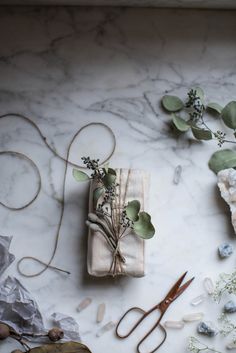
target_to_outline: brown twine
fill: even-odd
[[[122,195],[121,189],[122,185],[121,181],[122,175],[122,169],[120,169],[119,178],[119,192],[118,197],[119,205],[117,205],[117,196],[115,199],[115,210],[116,214],[115,216],[116,220],[116,224],[115,226],[117,238],[116,247],[112,254],[112,262],[109,270],[108,273],[112,273],[113,276],[116,276],[119,272],[119,266],[121,269],[122,265],[122,258],[123,256],[120,251],[120,241],[125,231],[121,233],[120,232],[120,220],[121,210],[123,210],[125,206],[127,194],[131,171],[129,168],[128,173],[126,180],[125,187],[124,195],[121,203],[121,193]],[[122,202],[122,207],[121,205]]]
[[[17,266],[18,272],[22,275],[26,277],[35,277],[40,275],[46,271],[49,268],[70,274],[70,272],[59,268],[52,265],[52,262],[56,254],[57,249],[60,235],[60,231],[65,207],[65,192],[66,176],[68,168],[68,165],[71,166],[83,169],[87,169],[84,165],[80,165],[69,161],[69,157],[71,148],[73,143],[79,134],[85,129],[91,126],[101,126],[107,129],[112,137],[113,142],[113,146],[111,151],[104,161],[100,162],[100,165],[105,163],[111,158],[114,153],[116,146],[116,138],[111,128],[105,124],[100,122],[92,122],[85,125],[78,130],[73,137],[68,146],[66,154],[66,157],[61,156],[47,141],[46,137],[45,137],[36,123],[35,123],[29,118],[21,114],[13,113],[9,113],[0,116],[0,119],[13,117],[23,119],[36,129],[40,137],[46,146],[54,155],[65,163],[65,168],[63,177],[62,198],[62,203],[58,226],[57,227],[55,241],[52,254],[48,262],[45,262],[33,256],[27,256],[23,257],[18,261]],[[38,179],[38,187],[35,194],[31,200],[27,203],[21,207],[13,207],[9,206],[2,202],[0,202],[0,205],[10,210],[15,211],[23,210],[32,204],[37,198],[42,188],[41,177],[39,169],[32,159],[22,153],[17,152],[13,151],[0,151],[0,155],[11,155],[28,161],[37,173]],[[32,274],[28,274],[23,271],[20,266],[24,260],[31,260],[40,264],[45,267],[41,270]]]

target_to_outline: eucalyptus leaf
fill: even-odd
[[[179,131],[184,132],[188,131],[188,130],[190,127],[188,123],[182,118],[176,115],[177,114],[172,114],[172,121],[175,126]]]
[[[95,209],[96,209],[97,203],[99,199],[104,193],[104,191],[105,191],[103,187],[96,187],[98,188],[94,189],[93,194],[93,204]]]
[[[115,182],[116,178],[116,175],[112,174],[110,172],[106,174],[105,175],[102,179],[102,181],[105,187],[108,188],[112,186]]]
[[[195,90],[197,95],[200,99],[203,105],[204,101],[204,93],[203,89],[199,87],[196,87],[192,89]]]
[[[236,129],[236,101],[231,101],[223,108],[222,113],[221,115],[224,122],[226,126],[227,126],[232,129]]]
[[[165,109],[170,112],[176,112],[180,110],[184,107],[184,104],[181,99],[176,96],[166,95],[162,97],[162,104]]]
[[[104,166],[103,169],[105,173],[108,173],[109,165],[108,161]]]
[[[221,114],[221,113],[223,109],[223,107],[217,103],[212,102],[207,105],[207,109],[212,110],[217,113],[220,114]]]
[[[137,221],[138,220],[138,216],[140,209],[141,206],[139,201],[138,200],[134,200],[129,202],[125,209],[127,217],[131,220],[133,221]]]
[[[91,351],[84,345],[80,343],[76,342],[68,342],[64,343],[58,343],[50,344],[38,347],[33,348],[29,350],[29,353],[91,353]]]
[[[224,169],[236,167],[236,151],[235,151],[228,149],[223,149],[225,150],[220,150],[214,153],[211,157],[208,164],[210,169],[216,173],[216,175],[219,171]]]
[[[208,140],[212,139],[212,133],[208,130],[203,129],[193,126],[192,125],[191,129],[194,137],[199,140]]]
[[[85,173],[79,170],[75,169],[73,169],[73,175],[76,181],[80,182],[82,181],[86,181],[90,179],[88,175]]]
[[[108,173],[116,176],[116,171],[112,168],[108,168]]]
[[[151,218],[149,214],[145,212],[140,212],[138,221],[134,222],[134,226],[133,227],[135,234],[141,238],[145,239],[149,239],[153,237],[155,233],[155,229],[151,222]]]

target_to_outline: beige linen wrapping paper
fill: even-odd
[[[100,232],[89,229],[88,248],[87,265],[89,274],[91,275],[100,277],[110,275],[127,275],[135,277],[141,277],[145,275],[144,254],[144,240],[140,238],[131,230],[124,237],[120,239],[119,246],[120,253],[125,257],[125,263],[119,261],[114,273],[110,270],[114,259],[114,254],[103,236]],[[132,200],[139,200],[141,204],[141,211],[147,208],[147,199],[149,183],[149,177],[147,173],[141,170],[123,169],[116,169],[117,176],[116,181],[119,185],[117,187],[117,193],[118,195],[115,200],[114,211],[116,222],[115,222],[118,226],[120,219],[120,217],[125,205]],[[93,205],[93,190],[98,186],[96,181],[92,181],[90,186],[89,207],[89,212],[94,212]]]

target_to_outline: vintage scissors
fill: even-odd
[[[187,273],[186,271],[178,280],[173,286],[169,292],[163,300],[148,311],[146,311],[138,307],[133,307],[128,310],[121,318],[118,323],[116,327],[116,334],[119,338],[123,339],[129,337],[142,322],[152,313],[156,310],[160,310],[160,315],[158,319],[149,331],[145,335],[140,341],[137,346],[137,353],[141,353],[140,347],[145,340],[152,334],[155,329],[159,327],[163,332],[164,336],[161,342],[152,350],[148,353],[153,353],[161,347],[165,341],[167,337],[167,333],[164,327],[160,323],[165,313],[171,304],[186,290],[193,280],[194,278],[191,279],[181,286],[182,283]],[[134,324],[128,332],[124,334],[119,334],[119,329],[121,324],[124,320],[131,312],[141,312],[141,316]]]

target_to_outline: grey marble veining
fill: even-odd
[[[236,264],[233,256],[224,262],[218,262],[217,246],[230,239],[235,242],[227,207],[220,199],[216,186],[216,177],[207,167],[209,156],[218,148],[215,142],[197,143],[188,138],[176,138],[169,129],[169,120],[160,107],[160,98],[166,92],[184,96],[188,88],[195,85],[203,86],[210,100],[216,100],[223,105],[236,97],[236,57],[235,36],[236,30],[235,11],[197,11],[141,9],[46,8],[8,7],[0,10],[0,114],[12,112],[21,113],[32,118],[39,126],[49,142],[63,155],[75,132],[84,125],[94,121],[107,123],[113,130],[117,139],[117,147],[110,164],[115,167],[144,168],[151,173],[150,194],[150,210],[158,235],[147,243],[146,277],[141,279],[124,278],[117,280],[92,279],[86,273],[86,252],[87,230],[84,224],[87,210],[88,185],[80,185],[73,180],[71,167],[68,171],[66,183],[66,205],[58,251],[53,263],[72,272],[68,277],[50,270],[39,278],[27,279],[18,276],[14,262],[6,274],[16,275],[35,296],[44,315],[57,311],[74,316],[79,323],[82,338],[94,353],[107,352],[134,352],[136,338],[123,342],[115,339],[113,331],[97,339],[96,309],[99,303],[105,302],[107,306],[105,321],[117,320],[123,311],[133,304],[148,308],[158,302],[180,274],[187,270],[197,277],[187,292],[174,303],[164,320],[180,320],[183,315],[193,311],[189,301],[203,292],[202,280],[208,276],[215,278],[219,272],[230,271]],[[47,260],[51,254],[59,217],[64,164],[56,159],[45,147],[35,130],[25,122],[12,117],[0,120],[0,150],[14,150],[24,153],[33,159],[41,171],[43,190],[33,205],[21,212],[12,212],[0,207],[0,234],[13,236],[11,251],[18,259],[28,254]],[[0,156],[0,198],[7,203],[20,205],[30,198],[35,190],[37,179],[29,165],[20,161],[10,162],[6,157]],[[102,128],[90,128],[83,132],[73,144],[70,159],[78,164],[82,155],[104,156],[109,152],[112,142],[108,133]],[[195,333],[195,326],[187,326],[181,331],[170,331],[162,352],[186,353],[187,337]],[[87,295],[94,300],[85,312],[76,313],[77,304]],[[208,299],[200,308],[213,321],[218,315]],[[182,165],[182,176],[179,185],[173,184],[173,176],[176,165]],[[0,353],[10,352],[15,345],[9,342],[0,344]],[[214,343],[219,349],[224,346],[221,337],[216,337]],[[30,264],[32,271],[37,266]]]
[[[202,8],[209,9],[207,8],[224,9],[235,9],[236,5],[234,0],[0,0],[0,4],[7,5],[58,5],[91,6],[112,6],[117,7],[121,6],[128,7],[146,7],[169,8]]]

